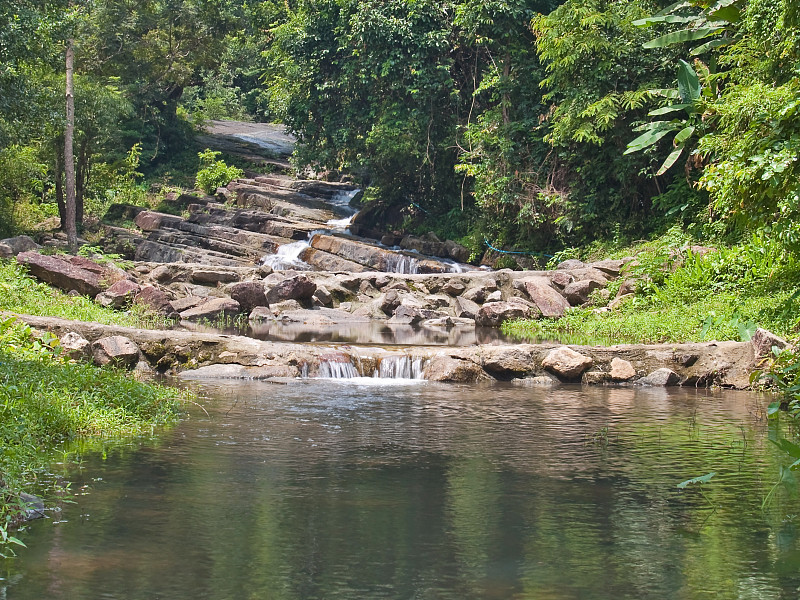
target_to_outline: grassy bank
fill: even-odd
[[[118,437],[139,434],[176,420],[181,393],[166,387],[137,381],[126,372],[68,360],[63,356],[57,338],[36,336],[32,330],[13,318],[0,318],[0,555],[12,553],[16,543],[9,531],[19,519],[21,511],[19,492],[30,489],[42,493],[39,476],[50,460],[54,450],[75,439],[91,437]],[[0,310],[140,327],[149,323],[149,316],[137,311],[124,313],[103,309],[87,299],[67,296],[31,279],[14,263],[0,262]]]
[[[589,251],[573,253],[586,261],[594,258],[634,256],[634,260],[623,273],[623,277],[609,285],[610,297],[606,299],[596,292],[591,306],[571,309],[561,320],[518,321],[504,325],[505,331],[520,337],[561,338],[587,343],[659,343],[746,339],[757,326],[766,328],[783,337],[796,337],[800,329],[800,294],[796,283],[800,280],[800,265],[796,257],[768,238],[756,236],[734,246],[719,246],[711,251],[693,246],[691,240],[672,232],[653,242],[611,250],[594,248],[594,255]],[[612,302],[624,279],[636,281],[636,291],[612,310],[598,310]]]

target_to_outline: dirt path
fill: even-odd
[[[279,124],[259,123],[232,121],[209,121],[206,127],[206,133],[197,137],[199,144],[215,150],[241,157],[257,165],[265,165],[270,164],[283,168],[290,168],[287,158],[294,150],[295,138],[286,132],[284,126]]]

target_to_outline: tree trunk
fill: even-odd
[[[63,141],[59,139],[56,143],[58,147],[55,150],[54,172],[55,180],[55,192],[61,226],[62,230],[66,221],[66,209],[64,197],[64,189],[62,163]]]
[[[66,119],[64,153],[65,187],[65,215],[66,219],[62,226],[66,234],[69,247],[72,252],[77,251],[76,206],[75,163],[73,149],[74,127],[75,122],[74,107],[74,84],[73,80],[74,62],[74,56],[73,39],[67,41],[66,56]]]

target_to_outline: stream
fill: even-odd
[[[768,442],[763,398],[747,393],[676,389],[565,386],[542,388],[505,384],[463,386],[379,378],[309,379],[285,383],[221,382],[197,386],[199,402],[176,427],[151,438],[112,443],[82,453],[77,466],[66,466],[72,500],[26,528],[18,558],[0,564],[0,598],[7,599],[389,599],[797,598],[800,581],[800,543],[796,521],[798,502],[779,492],[765,511],[760,506],[784,461]],[[713,471],[718,473],[709,483],[678,490],[677,483]]]

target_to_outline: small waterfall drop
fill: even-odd
[[[320,362],[319,373],[319,378],[332,379],[350,379],[360,377],[359,373],[355,366],[349,361],[346,362],[338,360],[324,360]]]
[[[304,262],[299,257],[304,250],[311,245],[308,239],[281,245],[275,254],[270,254],[262,257],[260,263],[271,267],[275,270],[285,270],[289,269],[300,270],[311,270],[311,266]]]
[[[394,254],[392,255],[387,255],[385,261],[385,272],[401,274],[419,274],[419,261],[417,258],[411,257],[401,254]]]
[[[406,379],[423,380],[423,369],[425,360],[422,358],[403,355],[397,356],[386,356],[381,359],[373,376],[374,378],[391,379]]]

